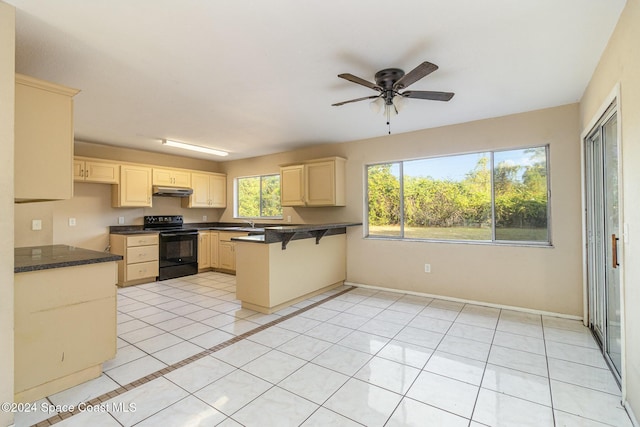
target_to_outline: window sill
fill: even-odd
[[[491,241],[476,241],[454,240],[443,240],[429,239],[407,238],[388,236],[364,236],[364,240],[391,241],[413,242],[426,243],[430,243],[461,244],[487,246],[502,246],[519,247],[542,248],[554,248],[553,244],[548,242],[539,243],[533,242]]]

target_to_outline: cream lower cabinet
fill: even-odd
[[[134,165],[121,165],[120,170],[120,184],[112,186],[112,207],[152,207],[152,168]]]
[[[213,268],[219,268],[219,232],[215,231],[210,231],[210,266]]]
[[[74,127],[73,129],[73,97],[79,91],[16,73],[15,96],[15,108],[14,197],[16,202],[72,199],[73,193],[73,179],[72,174]]]
[[[200,271],[205,270],[211,268],[211,233],[208,231],[200,231],[198,234],[198,268]]]
[[[249,234],[245,232],[232,232],[220,231],[219,234],[218,257],[218,269],[236,273],[236,269],[235,242],[231,241],[232,236],[233,237],[247,236]]]
[[[159,273],[159,239],[157,234],[136,234],[132,235],[112,234],[110,236],[111,253],[123,256],[123,260],[118,262],[118,285],[122,287],[155,281]]]
[[[116,356],[116,262],[108,262],[20,273],[14,275],[15,339],[14,357],[15,363],[14,402],[32,402],[100,376],[102,372],[102,363]]]
[[[235,257],[234,250],[235,250],[233,242],[221,241],[219,244],[219,268],[224,270],[235,271]]]
[[[191,173],[188,171],[172,169],[153,168],[153,176],[152,180],[154,185],[172,186],[181,187],[191,187]]]
[[[187,198],[183,199],[183,207],[192,208],[226,208],[226,175],[222,174],[196,173],[191,173],[191,186],[193,190],[193,194]]]
[[[86,182],[112,184],[118,184],[120,180],[120,165],[116,163],[104,161],[97,159],[86,159],[75,157],[73,164],[73,176],[75,182]]]
[[[281,177],[281,206],[300,206],[314,207],[329,206],[346,206],[345,171],[346,159],[338,157],[332,157],[307,161],[302,164],[282,166],[280,171]]]

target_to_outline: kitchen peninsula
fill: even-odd
[[[263,235],[240,237],[232,239],[236,244],[236,293],[244,308],[255,310],[264,313],[271,313],[304,299],[342,285],[346,277],[346,238],[347,228],[362,225],[361,223],[337,223],[333,224],[315,224],[292,226],[265,227]]]
[[[101,375],[103,362],[114,357],[116,353],[116,301],[117,261],[122,260],[121,256],[64,245],[15,248],[14,280],[15,328],[15,373],[14,396],[15,402],[32,402]]]

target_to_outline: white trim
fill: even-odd
[[[622,403],[634,427],[640,427],[640,424],[633,411],[630,404],[625,400],[624,399]]]
[[[583,272],[583,323],[587,325],[589,316],[588,309],[588,289],[586,265],[588,256],[586,242],[587,225],[586,218],[586,198],[584,154],[584,140],[598,123],[609,107],[615,100],[616,104],[615,109],[617,117],[618,180],[618,202],[619,222],[618,226],[621,233],[622,244],[618,248],[622,262],[620,266],[620,312],[621,334],[621,386],[622,400],[631,417],[630,406],[626,405],[626,335],[625,290],[625,248],[627,241],[625,233],[624,208],[624,196],[622,144],[622,116],[621,85],[618,81],[592,117],[587,126],[583,128],[580,139],[581,161],[582,238]],[[634,424],[638,426],[637,419]]]
[[[573,320],[584,320],[579,316],[571,315],[560,313],[545,311],[501,304],[497,304],[460,298],[451,297],[399,289],[389,288],[345,281],[344,284],[346,285],[382,291],[412,295],[433,298],[450,301],[485,306],[495,308],[517,311],[532,314],[540,315],[563,318]]]

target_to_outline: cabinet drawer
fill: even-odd
[[[127,248],[127,254],[126,258],[128,264],[151,261],[157,261],[159,256],[158,251],[159,250],[157,245],[153,245],[149,246],[136,246]]]
[[[154,277],[158,276],[159,266],[158,261],[152,261],[150,262],[145,262],[133,264],[129,264],[126,266],[127,270],[127,281],[130,281],[150,277]]]
[[[127,247],[137,246],[154,245],[158,245],[159,239],[157,234],[140,235],[130,236],[127,239]]]

